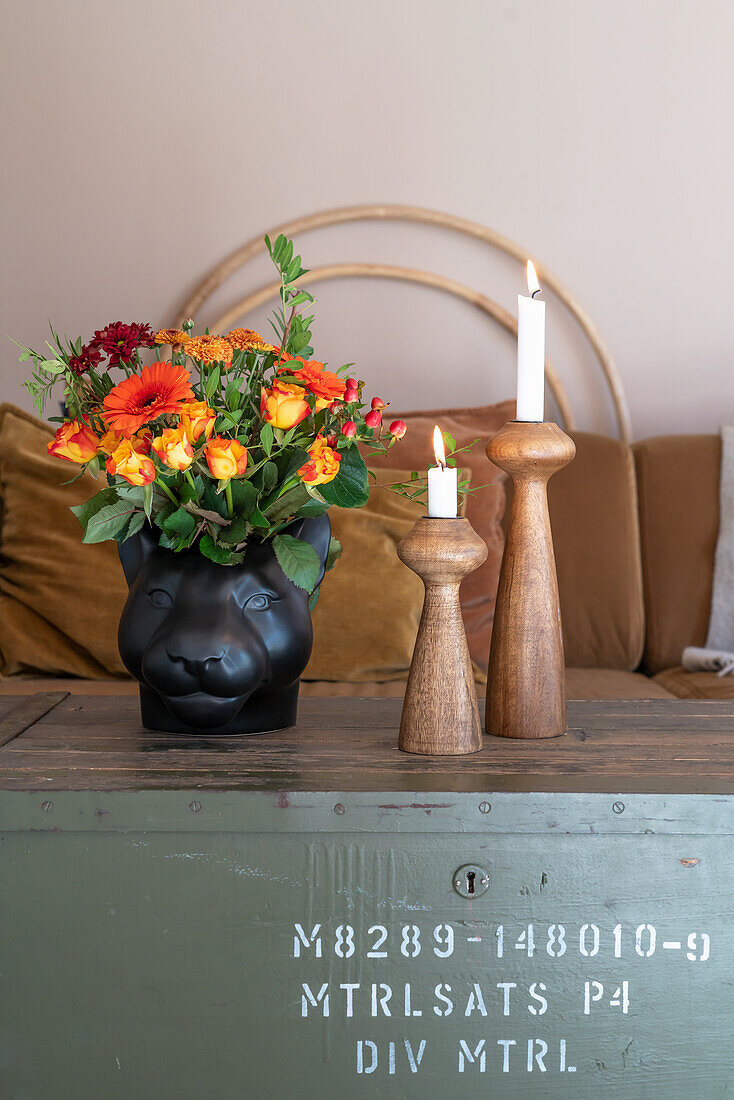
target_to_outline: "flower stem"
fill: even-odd
[[[179,502],[171,491],[165,483],[161,479],[156,477],[155,482],[164,492],[169,498],[178,508]]]
[[[194,491],[198,495],[195,483],[193,479],[189,470],[188,469],[184,471],[184,475],[191,487]]]
[[[228,481],[225,489],[225,493],[229,517],[232,518],[233,516],[233,499],[232,492],[231,481]]]

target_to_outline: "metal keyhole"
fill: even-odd
[[[471,900],[484,894],[489,886],[489,875],[485,868],[478,865],[464,865],[455,872],[453,878],[453,886],[455,890],[461,897]]]

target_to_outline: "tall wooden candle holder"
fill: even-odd
[[[574,459],[575,443],[554,423],[510,421],[494,437],[487,446],[488,459],[510,475],[514,484],[511,514],[500,575],[489,660],[486,711],[486,731],[497,736],[517,738],[551,738],[565,733],[566,723],[564,654],[556,570],[547,499],[547,483],[551,476]]]
[[[459,589],[462,579],[481,565],[487,556],[487,547],[465,518],[438,518],[422,517],[398,546],[398,554],[402,561],[422,578],[425,588],[424,603],[405,694],[399,737],[399,748],[406,752],[431,755],[463,755],[479,751],[482,746],[482,733],[473,674],[459,601]]]

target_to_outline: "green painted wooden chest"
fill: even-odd
[[[298,728],[267,737],[208,739],[144,733],[132,698],[0,698],[0,931],[0,1097],[4,1100],[231,1100],[273,1098],[616,1097],[714,1098],[734,1091],[734,706],[707,702],[579,702],[570,705],[566,737],[540,744],[490,740],[477,756],[442,760],[405,756],[395,748],[400,703],[386,700],[303,700]]]

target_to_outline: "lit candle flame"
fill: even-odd
[[[531,260],[527,260],[526,275],[529,293],[530,293],[531,297],[540,292],[541,288],[535,268]]]
[[[433,446],[436,462],[441,467],[446,467],[446,458],[443,437],[440,429],[438,425],[436,425],[434,430],[433,441]]]

